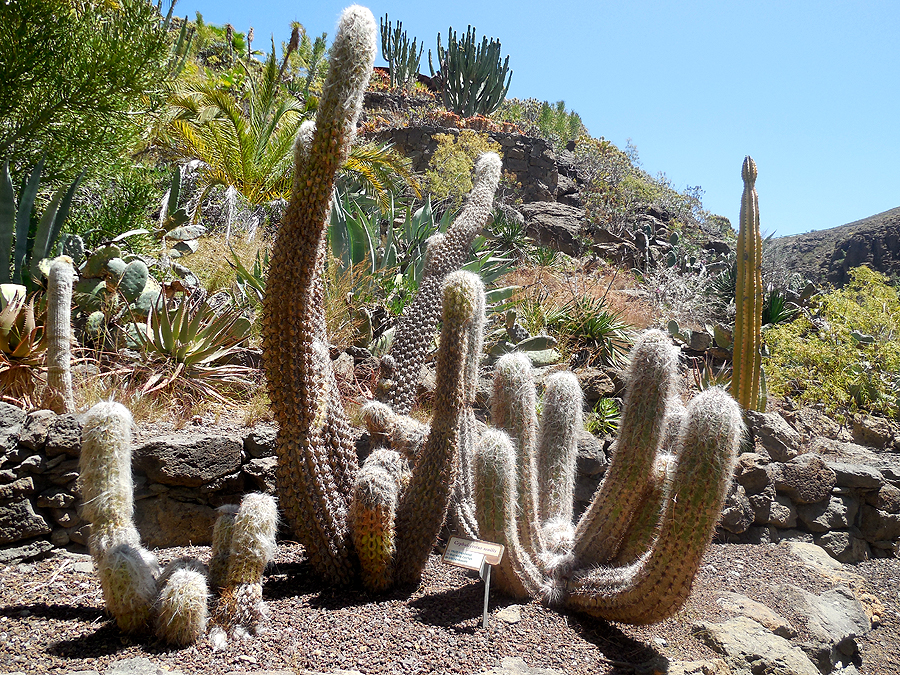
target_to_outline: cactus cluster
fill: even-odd
[[[677,389],[677,350],[660,330],[643,333],[631,354],[627,389],[620,430],[611,464],[588,509],[575,524],[572,519],[575,460],[578,434],[582,427],[582,394],[574,375],[559,372],[547,379],[540,424],[536,412],[536,396],[529,360],[521,354],[509,354],[497,361],[492,406],[493,427],[480,434],[470,463],[472,492],[467,508],[475,515],[479,537],[506,545],[506,552],[495,577],[499,589],[516,597],[540,596],[547,601],[610,620],[641,624],[660,621],[676,611],[686,598],[726,497],[743,426],[739,407],[723,389],[710,389],[682,407]]]
[[[737,271],[735,295],[736,309],[733,351],[733,370],[731,392],[744,410],[756,410],[760,403],[761,373],[761,333],[763,298],[763,291],[761,274],[762,254],[758,200],[755,184],[758,173],[754,160],[748,155],[742,164],[742,177],[744,184],[740,213],[740,223],[736,253]]]
[[[442,96],[445,107],[463,117],[470,117],[474,115],[489,115],[498,109],[509,89],[512,73],[509,69],[509,57],[501,61],[501,44],[499,40],[483,37],[481,43],[477,42],[475,27],[469,26],[464,38],[458,39],[455,31],[449,28],[446,51],[441,44],[440,33],[437,37],[437,56],[440,80],[443,86]],[[436,74],[429,49],[429,67],[433,78]]]
[[[276,479],[281,507],[293,535],[303,544],[312,567],[327,582],[344,586],[358,579],[372,592],[418,581],[445,518],[455,479],[459,419],[464,409],[463,375],[468,352],[481,346],[469,344],[473,318],[483,315],[481,281],[466,273],[447,274],[464,262],[471,239],[487,218],[499,177],[499,158],[485,157],[478,168],[479,179],[466,208],[447,234],[430,243],[427,281],[420,293],[429,328],[410,330],[398,340],[403,347],[402,369],[418,348],[414,341],[429,342],[443,310],[443,322],[437,366],[438,389],[432,425],[425,426],[404,416],[409,409],[375,402],[363,413],[378,447],[360,468],[329,358],[322,299],[326,223],[335,174],[349,151],[375,55],[376,22],[368,10],[354,5],[343,12],[332,48],[329,73],[315,122],[302,125],[295,146],[295,172],[291,199],[273,250],[264,304],[263,357],[274,415],[278,424]],[[402,376],[399,392],[407,390]]]
[[[208,604],[210,596],[206,565],[193,558],[180,558],[161,569],[155,555],[143,547],[133,520],[134,503],[131,470],[131,414],[119,403],[103,402],[92,407],[84,417],[79,482],[83,500],[83,516],[91,525],[89,548],[99,577],[106,606],[121,630],[130,633],[141,633],[151,629],[163,641],[178,646],[190,645],[205,634],[209,620]],[[261,574],[274,553],[277,518],[274,499],[269,495],[251,494],[246,496],[239,507],[224,507],[215,528],[216,539],[209,571],[218,599],[213,618],[220,631],[257,631],[265,614],[261,596]]]
[[[407,90],[415,81],[418,76],[420,61],[424,47],[419,44],[417,52],[417,41],[414,37],[411,44],[407,34],[402,28],[402,22],[398,22],[394,28],[387,15],[379,21],[380,27],[382,56],[389,65],[390,88],[400,87]]]

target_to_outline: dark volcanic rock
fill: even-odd
[[[770,244],[764,265],[776,260],[778,266],[797,272],[817,283],[828,282],[838,286],[846,284],[849,279],[849,270],[864,264],[887,275],[900,275],[900,207],[835,228],[775,239]]]

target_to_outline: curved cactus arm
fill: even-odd
[[[547,553],[555,555],[571,552],[574,534],[573,519],[575,470],[577,456],[578,434],[583,428],[583,395],[577,379],[571,372],[562,372],[551,375],[546,382],[543,410],[537,446],[538,508]]]
[[[330,582],[348,584],[354,575],[352,549],[346,522],[350,490],[357,467],[346,416],[339,402],[328,356],[321,299],[325,233],[335,174],[347,157],[375,56],[377,25],[369,11],[356,5],[343,11],[331,51],[329,74],[318,109],[315,128],[304,127],[295,146],[295,171],[291,199],[273,248],[264,303],[263,356],[274,415],[279,427],[277,447],[278,462],[276,474],[281,507],[295,536],[303,543],[315,570]]]
[[[615,556],[634,515],[640,505],[647,478],[651,473],[657,453],[665,434],[666,406],[676,390],[678,351],[662,331],[653,330],[644,332],[635,344],[629,368],[628,387],[626,393],[616,451],[605,477],[576,528],[574,555],[582,566],[608,563]]]
[[[408,479],[408,464],[398,452],[381,448],[373,451],[367,458],[357,475],[350,506],[349,520],[354,546],[359,563],[362,583],[367,590],[377,593],[385,591],[393,584],[396,547],[395,542],[395,521],[399,489],[402,482]]]
[[[644,486],[644,490],[634,516],[623,538],[623,544],[611,562],[614,566],[632,564],[650,549],[658,533],[664,499],[671,472],[675,465],[675,456],[671,454],[659,454]]]
[[[131,470],[131,432],[133,421],[130,412],[121,404],[101,401],[86,413],[82,428],[82,445],[79,460],[79,484],[83,502],[82,515],[91,525],[89,547],[100,581],[107,609],[124,632],[137,632],[146,629],[152,619],[157,590],[156,580],[160,572],[155,556],[141,547],[139,535],[133,523],[133,488]]]
[[[171,562],[163,572],[158,581],[158,596],[155,607],[155,634],[166,643],[178,646],[184,646],[194,643],[205,634],[208,621],[208,590],[206,572],[206,567],[196,559],[184,557]]]
[[[437,362],[436,379],[437,383],[431,427],[420,456],[412,470],[409,485],[401,497],[397,515],[397,551],[396,580],[398,584],[417,583],[446,517],[458,469],[458,427],[464,404],[463,372],[465,364],[469,326],[479,305],[478,296],[485,292],[479,276],[460,270],[447,276],[443,291],[443,323]]]
[[[388,393],[388,402],[397,413],[408,414],[413,406],[421,368],[424,362],[431,336],[435,332],[441,313],[441,288],[447,274],[460,268],[465,262],[475,235],[482,229],[490,214],[501,171],[501,161],[497,153],[484,153],[476,160],[474,184],[466,205],[444,236],[434,238],[428,245],[428,263],[417,293],[412,303],[408,305],[398,326],[391,352],[396,364],[392,375],[393,385]]]
[[[762,251],[758,199],[755,183],[758,174],[756,164],[748,155],[742,164],[742,177],[744,184],[740,213],[740,225],[736,251],[737,273],[735,294],[737,311],[735,320],[733,369],[731,389],[733,396],[745,410],[756,409],[759,401],[760,385],[762,301],[763,292],[761,274]]]
[[[675,468],[666,492],[660,532],[651,550],[632,565],[618,568],[598,569],[577,575],[570,583],[566,606],[609,620],[638,624],[656,623],[672,615],[688,598],[694,577],[713,533],[729,488],[734,462],[744,428],[740,409],[736,402],[721,389],[710,389],[696,397],[689,405],[681,433]]]
[[[50,269],[48,280],[47,305],[47,392],[45,396],[45,406],[58,414],[71,413],[75,411],[71,369],[71,342],[72,338],[71,317],[71,309],[74,269],[70,258],[63,256],[54,261]]]
[[[537,442],[538,422],[536,411],[537,399],[530,360],[523,353],[511,353],[500,358],[495,365],[494,378],[491,401],[491,413],[493,424],[507,432],[513,441],[516,452],[517,481],[515,493],[518,503],[518,539],[525,549],[536,552],[543,551],[539,521],[537,487],[537,468],[535,460],[535,447]]]
[[[460,418],[459,431],[459,469],[454,487],[454,494],[451,506],[451,520],[456,530],[473,539],[478,538],[478,526],[473,506],[472,462],[478,437],[481,431],[473,409],[478,387],[486,317],[486,302],[485,295],[481,293],[470,324],[467,339],[466,363],[464,373],[464,409]]]
[[[541,594],[543,589],[543,576],[528,552],[520,543],[518,534],[516,485],[517,481],[516,452],[510,439],[505,432],[495,429],[487,429],[479,439],[473,461],[473,488],[474,504],[480,536],[485,539],[505,546],[504,555],[496,569],[493,578],[495,585],[501,592],[516,598],[525,598]]]

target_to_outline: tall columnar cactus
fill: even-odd
[[[348,585],[361,569],[363,580],[373,591],[418,580],[445,517],[456,470],[457,425],[462,403],[462,382],[468,326],[477,303],[478,288],[467,274],[446,283],[443,293],[444,321],[438,364],[439,396],[435,402],[434,422],[427,429],[383,405],[372,414],[382,419],[391,448],[376,453],[360,471],[329,357],[323,310],[324,237],[335,172],[348,152],[375,53],[376,26],[370,11],[354,6],[343,12],[331,52],[331,65],[315,123],[302,126],[295,147],[295,173],[291,199],[273,250],[266,293],[263,332],[263,356],[274,414],[279,426],[276,473],[280,505],[294,536],[303,544],[314,570],[329,583]],[[440,283],[432,304],[440,306]]]
[[[385,18],[379,21],[382,47],[382,56],[389,66],[390,86],[406,89],[418,76],[420,61],[424,47],[419,44],[417,52],[417,40],[414,38],[411,44],[406,32],[402,28],[402,22],[398,21],[396,27],[393,27],[386,13]]]
[[[732,394],[744,410],[755,410],[759,406],[761,367],[761,331],[763,292],[761,275],[762,251],[759,217],[758,197],[755,187],[757,168],[752,158],[747,156],[742,165],[742,177],[744,184],[740,213],[740,224],[737,244],[736,310],[733,350],[733,371],[731,385]]]
[[[445,277],[451,272],[458,269],[466,262],[473,239],[484,226],[491,212],[494,195],[498,187],[502,163],[497,153],[485,153],[476,160],[473,188],[463,209],[446,233],[434,235],[428,242],[425,271],[415,298],[406,308],[397,329],[390,355],[393,363],[390,385],[387,389],[388,402],[396,413],[407,415],[413,407],[421,369],[440,317],[440,292]]]
[[[676,391],[677,352],[661,331],[646,331],[638,341],[632,353],[621,431],[610,466],[588,509],[575,526],[570,519],[574,473],[574,437],[580,426],[581,395],[568,375],[548,383],[540,429],[525,407],[509,402],[494,408],[495,423],[503,424],[516,439],[515,444],[506,433],[492,429],[482,435],[474,461],[474,498],[480,537],[507,545],[507,551],[496,576],[499,587],[514,596],[540,595],[550,601],[605,619],[640,624],[657,622],[672,614],[686,599],[726,497],[743,426],[740,410],[734,400],[721,389],[707,389],[682,410]],[[497,361],[497,391],[511,390],[516,398],[533,401],[534,390],[515,354]],[[673,437],[666,431],[677,423],[679,432]]]
[[[75,410],[71,370],[71,309],[74,269],[70,258],[63,256],[54,261],[49,271],[47,301],[47,318],[45,332],[47,343],[47,392],[45,398],[45,406],[58,414],[71,413]]]
[[[377,26],[369,10],[354,5],[343,12],[331,51],[329,73],[318,108],[315,128],[310,123],[301,128],[295,147],[295,170],[291,198],[273,248],[264,303],[263,358],[274,415],[279,427],[277,446],[278,463],[276,472],[280,504],[289,527],[303,544],[315,570],[331,582],[346,584],[354,577],[352,546],[347,525],[349,498],[358,466],[348,423],[330,365],[324,320],[322,275],[324,270],[326,224],[336,171],[347,157],[375,57]]]

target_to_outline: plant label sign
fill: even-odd
[[[446,549],[442,557],[444,563],[480,572],[480,576],[485,582],[485,590],[482,626],[486,628],[488,621],[488,611],[491,571],[491,567],[501,561],[505,549],[503,545],[480,540],[473,540],[455,536],[450,538]]]
[[[446,549],[442,557],[444,563],[476,571],[481,571],[484,564],[495,565],[499,563],[505,550],[503,545],[485,541],[466,539],[461,537],[453,536],[449,541]]]

